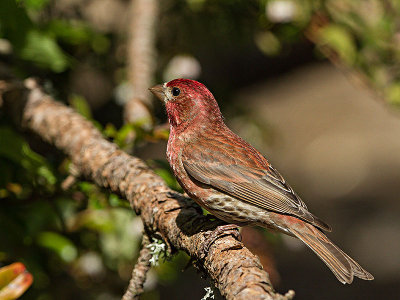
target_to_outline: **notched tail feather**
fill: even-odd
[[[331,232],[332,230],[332,228],[326,223],[314,215],[310,213],[312,215],[313,219],[312,225],[316,226],[325,231]]]
[[[321,232],[313,226],[304,222],[301,227],[291,228],[289,229],[291,233],[301,240],[319,256],[335,275],[339,281],[344,284],[348,283],[348,284],[352,283],[354,275],[355,276],[365,280],[373,280],[374,278],[370,273],[365,270],[355,261],[334,244]]]

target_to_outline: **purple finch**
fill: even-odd
[[[316,253],[331,270],[341,283],[351,283],[354,276],[370,281],[374,277],[328,239],[322,231],[332,231],[327,224],[309,212],[305,204],[283,178],[259,152],[229,129],[225,124],[216,100],[210,91],[202,84],[196,81],[185,79],[177,79],[154,87],[149,90],[165,103],[171,130],[167,150],[168,161],[179,183],[188,195],[217,218],[239,226],[248,225],[256,225],[297,237]]]

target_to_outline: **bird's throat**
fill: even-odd
[[[199,117],[199,113],[194,110],[188,110],[182,109],[182,107],[178,105],[170,105],[166,104],[166,109],[169,121],[172,129],[176,132],[180,132],[184,130],[198,117]]]

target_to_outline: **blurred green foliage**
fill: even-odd
[[[344,0],[321,1],[323,7],[318,18],[323,18],[320,30],[315,31],[315,40],[318,46],[327,46],[335,51],[339,57],[339,62],[351,70],[355,70],[368,85],[390,103],[396,106],[400,105],[400,43],[399,30],[400,2],[396,0],[368,0],[364,1],[358,0],[352,1]]]
[[[0,111],[0,266],[17,261],[23,262],[34,277],[33,287],[26,294],[27,299],[95,298],[102,294],[120,296],[128,281],[140,241],[141,230],[140,221],[134,214],[125,200],[80,179],[65,192],[60,186],[73,167],[63,155],[49,148],[31,134],[22,134],[15,129],[6,115]],[[356,72],[391,104],[400,105],[400,39],[399,26],[400,2],[396,0],[234,0],[172,0],[163,5],[158,39],[159,61],[158,78],[162,77],[162,69],[173,56],[184,53],[197,57],[206,52],[204,63],[220,63],[209,58],[219,51],[232,59],[231,65],[239,59],[246,61],[246,52],[250,47],[269,57],[285,57],[297,54],[291,52],[295,45],[306,42],[305,35],[332,59]],[[109,110],[107,104],[98,104],[83,93],[90,90],[88,82],[92,82],[99,94],[107,93],[104,80],[112,83],[112,91],[126,83],[126,32],[117,26],[99,27],[94,20],[103,16],[90,17],[86,1],[51,0],[0,0],[0,63],[5,64],[21,77],[38,76],[45,79],[44,86],[50,94],[62,99],[68,99],[69,104],[102,131],[105,136],[127,151],[134,151],[139,146],[166,139],[169,133],[164,129],[145,130],[141,124],[122,124],[122,115],[117,109]],[[163,263],[157,268],[159,284],[169,284],[178,277],[177,264],[182,268],[187,257],[182,254],[170,262]],[[153,159],[147,162],[173,189],[181,190],[165,161]],[[106,14],[107,20],[102,19],[104,24],[119,19],[120,15]],[[128,1],[116,1],[117,4],[127,9]],[[159,295],[148,293],[148,299],[157,299]],[[105,97],[112,101],[116,96],[111,92]],[[90,73],[83,72],[82,66],[89,66]],[[79,83],[85,87],[77,92]],[[219,78],[219,84],[223,85],[224,78]]]

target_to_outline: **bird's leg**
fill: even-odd
[[[242,239],[239,230],[239,226],[238,226],[234,224],[224,224],[226,225],[221,225],[216,228],[210,233],[209,234],[204,242],[201,253],[200,257],[205,257],[208,253],[211,246],[216,240],[224,236],[231,235],[235,238],[236,238],[240,243]],[[238,249],[243,247],[242,246],[238,247],[239,246],[234,246],[227,249],[224,250]]]

